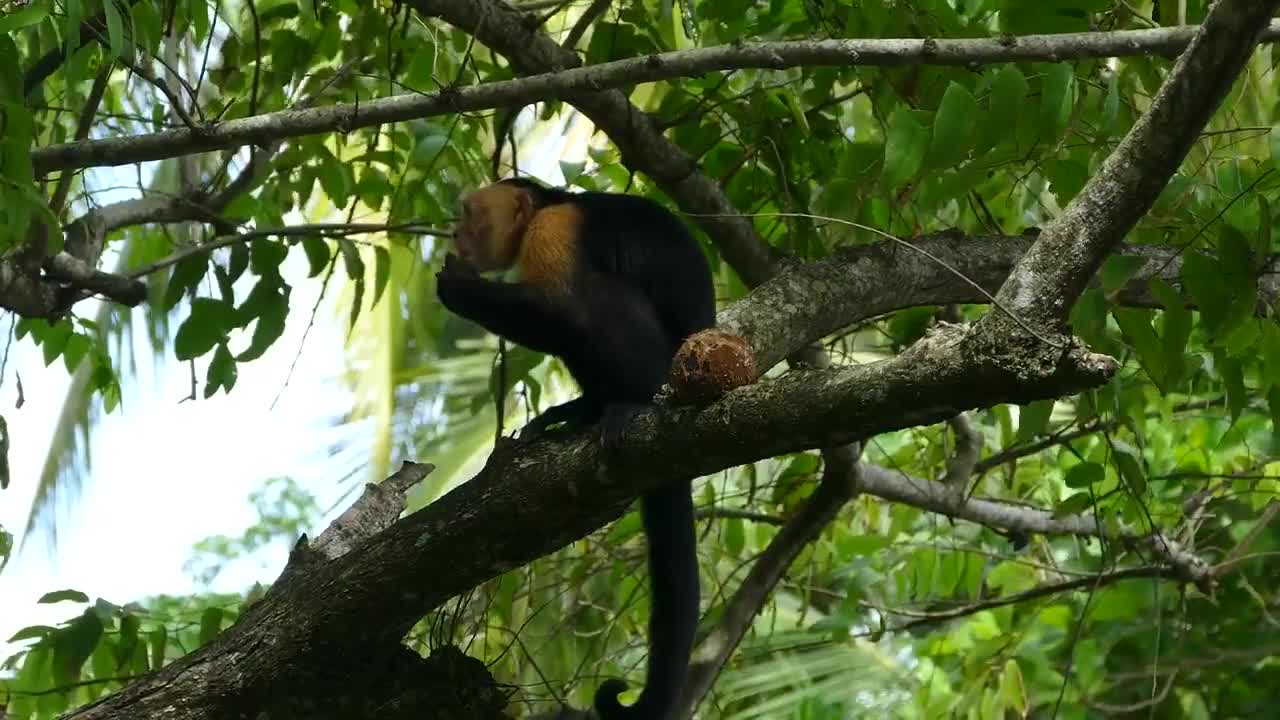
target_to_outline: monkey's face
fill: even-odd
[[[492,185],[470,193],[462,199],[460,210],[460,219],[455,226],[453,238],[456,252],[468,265],[481,272],[507,269],[515,262],[524,231],[532,215],[530,199],[521,190],[501,185]]]

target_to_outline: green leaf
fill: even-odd
[[[274,286],[271,292],[263,293],[260,305],[254,308],[257,320],[249,348],[239,354],[235,359],[240,362],[246,362],[256,359],[281,336],[284,330],[288,313],[288,304],[289,290],[288,286]]]
[[[67,627],[59,632],[54,641],[53,663],[56,681],[61,684],[70,684],[80,679],[82,668],[93,652],[102,636],[104,629],[102,621],[93,609],[87,609]]]
[[[1096,344],[1105,332],[1108,307],[1105,295],[1098,288],[1090,288],[1082,292],[1072,310],[1070,321],[1073,329],[1082,339],[1091,344]]]
[[[21,29],[41,22],[47,17],[53,4],[51,0],[36,0],[19,9],[7,11],[0,17],[0,33],[9,34]]]
[[[968,154],[975,129],[974,119],[978,116],[977,104],[971,93],[963,86],[953,81],[947,87],[935,116],[932,131],[932,136],[928,154],[930,167],[949,168],[960,163]]]
[[[582,173],[586,166],[586,162],[572,162],[560,159],[559,163],[562,174],[565,180],[566,185],[570,185],[574,183]]]
[[[210,397],[220,388],[229,393],[234,386],[238,377],[238,370],[236,362],[225,343],[219,343],[212,358],[207,371],[204,395],[206,399]]]
[[[1126,480],[1130,489],[1135,496],[1141,496],[1146,492],[1147,484],[1145,474],[1141,460],[1135,451],[1126,445],[1118,441],[1113,441],[1112,446],[1115,451],[1113,457],[1117,468],[1122,478]]]
[[[234,303],[235,299],[234,285],[226,268],[214,262],[213,267],[214,275],[219,291],[221,299],[225,302],[230,303]]]
[[[1055,403],[1052,399],[1037,401],[1021,407],[1019,415],[1019,423],[1016,441],[1020,444],[1026,443],[1046,432]]]
[[[1261,341],[1263,378],[1262,389],[1280,386],[1280,327],[1272,322],[1261,323]]]
[[[139,618],[132,614],[125,614],[120,620],[119,639],[115,648],[114,657],[117,668],[124,667],[134,653],[135,649],[138,645],[140,624]]]
[[[222,608],[214,606],[206,608],[201,615],[200,622],[198,646],[203,646],[207,644],[219,633],[224,615]]]
[[[1052,141],[1061,135],[1069,122],[1074,102],[1074,68],[1071,63],[1059,62],[1049,66],[1044,77],[1042,86],[1040,128],[1042,141]]]
[[[1242,361],[1238,359],[1217,351],[1214,355],[1214,364],[1225,386],[1227,398],[1227,404],[1231,417],[1232,423],[1236,422],[1248,404],[1249,398],[1244,382]]]
[[[741,557],[745,544],[744,521],[740,518],[730,518],[725,520],[724,525],[724,540],[726,550],[731,557]]]
[[[363,298],[365,287],[365,267],[358,248],[353,242],[339,239],[338,244],[348,275],[353,281],[353,296],[348,329],[353,328],[363,306]]]
[[[1228,333],[1241,323],[1248,321],[1252,318],[1257,300],[1257,278],[1249,241],[1242,233],[1228,225],[1222,225],[1218,237],[1218,245],[1221,268],[1221,280],[1230,295],[1225,323],[1221,330]]]
[[[1146,259],[1140,256],[1121,254],[1116,253],[1110,256],[1105,260],[1100,271],[1100,278],[1102,286],[1105,292],[1112,293],[1124,287],[1136,272],[1145,265]]]
[[[167,629],[164,625],[160,625],[155,629],[148,633],[148,644],[150,649],[151,661],[151,668],[157,669],[163,666],[165,661],[165,654],[167,646]]]
[[[13,643],[28,639],[42,638],[56,632],[56,628],[45,625],[33,625],[22,628],[9,638],[8,642]]]
[[[174,265],[162,303],[162,308],[167,311],[175,307],[184,294],[196,287],[207,271],[209,260],[209,253],[199,252],[185,258]]]
[[[1115,135],[1118,129],[1116,126],[1119,113],[1119,73],[1112,72],[1108,82],[1107,93],[1103,103],[1102,114],[1099,126],[1102,131],[1109,135]]]
[[[79,333],[73,333],[68,339],[63,351],[62,355],[66,369],[70,373],[74,372],[86,354],[91,348],[93,344],[92,340],[86,335]]]
[[[930,137],[929,130],[918,121],[906,106],[898,105],[890,115],[885,145],[885,157],[882,183],[885,187],[896,190],[911,180],[922,167]]]
[[[1067,473],[1064,481],[1066,486],[1074,489],[1085,488],[1101,483],[1105,478],[1105,468],[1100,464],[1093,462],[1083,462],[1072,467]]]
[[[348,180],[348,174],[345,165],[332,155],[326,154],[322,158],[316,172],[322,188],[333,203],[335,207],[343,207],[347,204],[350,184]]]
[[[373,297],[372,296],[371,305],[376,305],[386,286],[389,279],[391,266],[391,260],[389,251],[385,247],[379,246],[373,246],[375,257],[375,281]]]
[[[307,236],[302,239],[303,248],[309,263],[308,278],[317,277],[327,266],[331,256],[329,244],[324,239],[313,236]]]
[[[42,346],[43,358],[46,366],[50,365],[62,352],[73,334],[73,327],[69,321],[62,319],[52,325],[42,338]]]
[[[1087,182],[1090,173],[1088,168],[1083,164],[1068,160],[1048,160],[1042,166],[1046,176],[1050,180],[1051,189],[1059,205],[1065,207],[1079,192]]]
[[[188,360],[203,355],[224,339],[234,326],[235,310],[231,305],[221,300],[207,297],[196,297],[191,304],[191,312],[187,319],[181,324],[176,334],[174,348],[176,357],[181,360]]]
[[[1053,516],[1057,518],[1084,513],[1090,509],[1093,503],[1093,497],[1088,493],[1079,493],[1068,497],[1054,508]]]
[[[358,245],[350,240],[342,239],[338,241],[338,246],[344,261],[344,264],[349,278],[353,280],[363,280],[365,272],[365,264],[360,254]]]
[[[1000,693],[1004,706],[1015,709],[1024,716],[1027,708],[1027,692],[1020,668],[1016,660],[1010,658],[1005,661],[1003,673],[1000,679]]]
[[[1170,392],[1176,390],[1187,375],[1188,369],[1186,361],[1187,348],[1193,325],[1191,311],[1186,308],[1180,295],[1172,286],[1157,278],[1151,281],[1152,292],[1164,307],[1160,321],[1160,336],[1166,386]]]
[[[1028,83],[1016,65],[1010,64],[1003,66],[993,77],[990,98],[984,124],[987,130],[996,137],[995,144],[1003,140],[1013,140],[1016,136],[1017,122],[1028,91]]]
[[[42,605],[48,605],[55,602],[88,602],[88,596],[80,591],[72,591],[72,589],[67,589],[67,591],[61,591],[47,592],[41,596],[36,602]]]
[[[153,54],[157,51],[163,32],[159,16],[152,3],[144,2],[132,3],[131,12],[135,41],[143,52]]]
[[[1142,366],[1152,380],[1162,392],[1168,392],[1166,381],[1165,355],[1161,344],[1150,322],[1150,311],[1132,308],[1115,307],[1111,311],[1123,335],[1134,349]]]
[[[1202,323],[1207,334],[1212,338],[1222,333],[1228,317],[1229,305],[1228,289],[1224,287],[1220,273],[1219,265],[1214,259],[1196,251],[1188,251],[1184,256],[1181,278],[1185,287],[1194,301],[1200,313]]]
[[[232,246],[227,268],[229,277],[233,282],[239,279],[248,267],[250,262],[250,249],[245,243],[240,243]]]
[[[251,246],[251,259],[250,266],[254,273],[260,276],[274,276],[279,275],[279,268],[287,258],[288,248],[284,243],[273,239],[260,238],[252,241]]]
[[[123,24],[119,9],[116,5],[115,0],[103,0],[103,6],[107,27],[110,53],[113,58],[122,56],[124,48],[124,35]]]

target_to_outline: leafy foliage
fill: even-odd
[[[801,555],[703,708],[708,718],[1089,717],[1143,713],[1159,718],[1258,717],[1276,704],[1275,559],[1280,345],[1270,276],[1280,151],[1273,48],[1264,46],[1130,242],[1173,249],[1181,258],[1180,283],[1150,282],[1147,307],[1118,302],[1140,266],[1115,256],[1072,311],[1072,330],[1094,349],[1124,361],[1115,381],[1096,391],[1022,407],[999,405],[971,415],[985,449],[965,492],[1070,514],[1094,511],[1109,528],[1157,529],[1209,560],[1236,562],[1214,595],[1140,570],[1155,562],[1145,550],[1095,538],[1015,537],[868,496],[857,498]],[[289,303],[296,282],[340,283],[337,319],[348,332],[352,422],[372,421],[371,480],[404,456],[428,458],[442,468],[413,499],[417,507],[439,497],[487,456],[500,407],[506,433],[572,389],[558,363],[514,347],[495,361],[496,342],[439,308],[431,281],[456,196],[490,178],[493,159],[581,188],[663,195],[647,178],[631,175],[618,151],[561,101],[530,108],[423,119],[158,164],[137,195],[179,194],[194,182],[208,199],[233,188],[213,222],[177,229],[144,217],[107,235],[122,272],[149,269],[144,325],[164,355],[202,369],[201,397],[234,390],[239,366],[276,351],[287,318],[312,311]],[[1172,64],[1164,57],[1059,62],[744,70],[626,88],[630,100],[655,118],[776,249],[810,260],[846,247],[954,227],[966,233],[1016,234],[1051,221],[1080,190],[1147,105]],[[88,136],[122,136],[182,127],[168,95],[130,65],[161,75],[170,43],[183,81],[164,82],[196,121],[242,118],[311,103],[321,105],[512,78],[509,64],[461,32],[393,3],[138,3],[36,0],[0,8],[0,252],[17,252],[39,222],[53,227],[48,190],[33,182],[31,147],[72,141],[95,77],[113,67]],[[583,706],[598,674],[631,673],[642,663],[647,612],[639,518],[634,514],[550,557],[498,577],[422,623],[410,640],[425,647],[445,615],[457,641],[532,701],[555,691]],[[1130,29],[1200,22],[1206,2],[1071,0],[667,3],[614,3],[577,44],[589,64],[694,46],[815,37],[969,37]],[[10,665],[11,717],[52,717],[202,644],[233,621],[243,598],[199,597],[122,607],[59,592],[45,599],[87,606],[58,627],[27,628],[14,639],[32,642]],[[823,467],[817,453],[799,453],[705,478],[698,484],[707,627],[718,620],[742,573],[811,494]],[[97,408],[110,413],[121,401],[122,351],[111,346],[130,320],[109,314],[18,321],[14,337],[82,376]],[[826,339],[839,362],[882,359],[921,337],[942,308],[915,306]],[[917,427],[873,439],[863,459],[917,477],[942,478],[954,445],[946,427]],[[198,549],[210,574],[225,557],[314,525],[311,501],[293,491],[264,512],[256,535],[212,539]],[[723,304],[748,292],[706,237]],[[542,30],[564,39],[585,8],[573,3],[552,7]],[[67,220],[91,210],[98,189],[77,175]],[[58,68],[28,92],[21,72],[52,52]],[[383,224],[387,230],[335,230],[353,222]],[[972,321],[989,307],[950,308]]]

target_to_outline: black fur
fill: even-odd
[[[640,196],[606,193],[570,193],[519,179],[502,181],[529,191],[537,208],[572,202],[583,216],[578,238],[564,238],[577,246],[578,266],[565,294],[526,284],[487,281],[449,256],[437,278],[438,296],[447,308],[516,343],[560,357],[582,388],[581,397],[545,411],[526,426],[526,432],[537,432],[558,421],[577,428],[599,421],[606,451],[619,442],[626,420],[635,409],[650,403],[667,378],[674,353],[686,337],[715,323],[714,289],[708,262],[684,223],[660,205]],[[698,618],[699,584],[690,482],[685,479],[665,485],[640,499],[647,538],[651,588],[650,649],[646,686],[635,704],[624,708],[616,698],[626,685],[617,679],[604,682],[595,695],[596,712],[605,720],[665,720],[683,688]]]

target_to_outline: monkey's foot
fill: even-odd
[[[589,408],[585,403],[579,400],[574,400],[549,408],[531,420],[521,429],[520,434],[521,439],[531,439],[551,430],[554,425],[561,425],[559,432],[570,431],[588,426],[593,419],[588,416]]]
[[[601,440],[601,447],[607,453],[613,453],[620,447],[625,435],[625,429],[627,424],[635,414],[645,407],[641,404],[627,403],[619,403],[606,406],[600,422]]]

